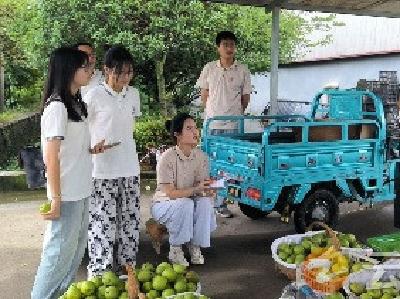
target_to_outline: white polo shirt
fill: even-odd
[[[250,94],[252,90],[251,84],[250,73],[246,66],[236,61],[228,68],[222,67],[220,61],[216,61],[210,62],[204,67],[196,84],[200,89],[209,89],[209,96],[206,104],[205,111],[206,119],[216,116],[228,116],[241,115],[243,114],[241,102],[242,95]],[[236,127],[234,123],[221,122],[216,122],[212,128],[217,129],[232,129]]]
[[[61,201],[76,201],[90,196],[92,187],[91,178],[92,165],[91,160],[91,156],[89,152],[90,139],[87,120],[75,122],[68,119],[67,110],[63,103],[57,101],[53,101],[45,108],[41,120],[41,141],[43,156],[46,157],[47,151],[47,140],[56,139],[62,140],[61,142],[59,155],[60,165]],[[51,199],[50,188],[48,185],[47,190],[48,199]]]
[[[92,177],[100,179],[112,179],[122,177],[139,176],[140,171],[138,157],[136,150],[136,145],[133,136],[134,117],[140,116],[140,100],[138,90],[129,86],[124,88],[121,93],[114,92],[105,82],[89,91],[84,100],[87,104],[88,112],[89,128],[91,136],[91,145],[92,147],[105,138],[105,144],[110,144],[116,142],[122,143],[100,154],[93,155],[92,159],[93,163],[93,168]]]
[[[93,74],[89,82],[86,86],[82,86],[81,89],[81,94],[83,98],[86,94],[87,94],[89,90],[99,85],[104,81],[104,77],[101,71],[96,69],[95,69]]]

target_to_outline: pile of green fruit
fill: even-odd
[[[156,266],[149,263],[143,264],[142,267],[135,270],[136,277],[140,285],[140,291],[146,295],[146,299],[168,298],[174,295],[176,299],[208,299],[205,295],[195,295],[199,281],[199,277],[197,273],[193,271],[187,271],[186,266],[175,264],[171,264],[164,262]],[[100,276],[94,277],[87,281],[82,281],[71,284],[67,291],[58,299],[128,299],[127,287],[127,281],[122,280],[114,273],[110,271]]]
[[[354,282],[349,284],[349,288],[352,293],[357,296],[361,299],[389,299],[400,298],[400,292],[393,283],[387,282],[389,283],[381,282],[374,282],[371,286],[372,288],[367,290],[365,284]]]
[[[285,262],[289,264],[294,264],[299,265],[308,257],[312,258],[317,257],[323,253],[326,249],[333,245],[332,240],[325,232],[322,232],[317,234],[303,238],[300,243],[281,243],[278,247],[277,253],[280,259]],[[358,242],[353,234],[348,234],[338,233],[337,237],[342,247],[357,248],[362,248],[362,245]]]
[[[94,277],[87,281],[82,281],[75,283],[71,284],[68,289],[59,299],[124,299],[128,299],[127,287],[126,282],[120,279],[115,273],[109,271],[100,276]]]
[[[188,292],[196,292],[199,281],[199,277],[197,273],[193,271],[187,271],[186,266],[175,264],[171,264],[164,262],[155,267],[150,263],[143,264],[141,268],[136,270],[137,278],[140,284],[140,288],[141,292],[145,293],[147,299],[165,298],[176,294]],[[205,299],[208,297],[204,296],[200,299]]]

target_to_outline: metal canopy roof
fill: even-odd
[[[255,6],[262,6],[271,7],[278,6],[284,9],[292,10],[315,11],[334,13],[350,14],[383,17],[400,17],[400,0],[212,0],[206,2],[216,2]]]

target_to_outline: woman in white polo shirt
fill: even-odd
[[[107,51],[104,62],[105,82],[89,91],[84,99],[88,107],[88,118],[92,145],[104,139],[107,144],[114,144],[112,148],[103,154],[93,156],[93,176],[94,192],[89,204],[89,228],[88,232],[89,242],[89,254],[88,277],[100,275],[105,271],[112,270],[122,273],[125,265],[135,265],[139,239],[139,223],[140,219],[139,206],[139,165],[133,133],[134,117],[140,116],[140,103],[138,90],[128,85],[133,78],[133,59],[129,51],[120,46],[114,46]],[[116,261],[114,266],[114,256]]]
[[[88,198],[91,194],[91,159],[89,151],[90,141],[88,126],[86,121],[87,113],[85,105],[81,99],[79,91],[80,87],[88,83],[91,73],[87,55],[83,52],[69,48],[59,48],[52,53],[49,64],[47,82],[44,94],[43,111],[41,121],[41,138],[43,154],[47,175],[47,194],[51,204],[51,210],[42,216],[45,220],[49,220],[44,237],[43,251],[31,295],[31,299],[47,299],[58,298],[73,280],[85,251],[87,240],[88,214]],[[97,146],[95,152],[103,151],[102,147]]]
[[[191,116],[185,113],[179,113],[167,126],[176,145],[162,154],[157,165],[157,188],[154,198],[154,202],[151,209],[152,215],[158,223],[165,225],[169,233],[169,241],[170,245],[169,258],[172,263],[190,265],[184,256],[182,245],[188,243],[192,264],[204,264],[204,258],[201,252],[201,248],[210,247],[210,233],[217,228],[214,210],[214,194],[209,188],[209,174],[208,159],[205,153],[196,148],[199,136],[195,121]]]

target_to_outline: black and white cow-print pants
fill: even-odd
[[[94,188],[93,194],[90,200],[89,208],[88,249],[89,255],[88,274],[89,278],[101,274],[106,271],[111,270],[121,273],[125,264],[135,265],[136,257],[139,241],[139,224],[140,220],[139,197],[140,193],[138,177],[121,177],[114,179],[93,179]]]

